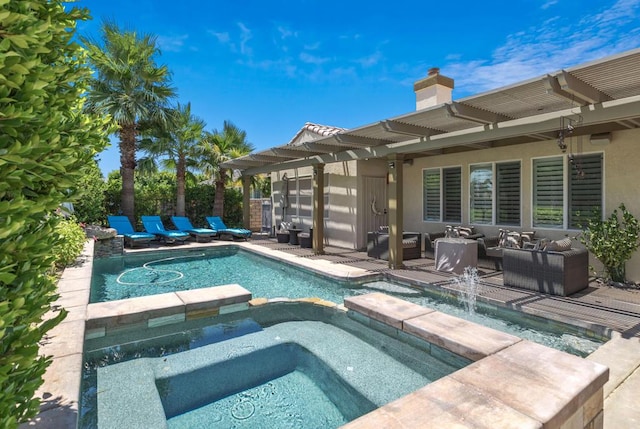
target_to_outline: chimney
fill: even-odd
[[[447,77],[439,74],[439,68],[434,67],[428,70],[428,75],[426,78],[419,80],[414,83],[414,91],[416,95],[416,110],[419,110],[452,101],[452,91],[454,87],[454,83],[453,79]]]

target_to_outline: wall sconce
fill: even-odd
[[[388,164],[389,169],[394,169],[395,167],[395,161],[389,161]]]
[[[316,178],[318,173],[318,171],[317,167],[313,167],[313,177]]]

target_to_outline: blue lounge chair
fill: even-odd
[[[110,227],[116,229],[117,233],[124,236],[125,245],[127,244],[133,248],[135,244],[142,243],[148,246],[150,241],[156,238],[155,235],[145,232],[135,232],[127,216],[108,216],[108,222]]]
[[[227,228],[222,219],[218,216],[213,216],[211,217],[206,217],[207,222],[208,222],[212,229],[216,230],[220,236],[230,236],[234,239],[246,239],[250,238],[252,233],[250,230],[239,228]]]
[[[172,230],[170,231],[165,229],[159,216],[141,216],[142,222],[146,231],[152,234],[161,239],[166,243],[172,243],[176,241],[183,242],[191,236],[188,233],[180,231]]]
[[[197,242],[201,240],[210,240],[218,234],[215,230],[207,228],[194,228],[191,222],[187,217],[179,216],[172,216],[171,218],[172,222],[179,231],[185,232],[189,234],[195,238]]]

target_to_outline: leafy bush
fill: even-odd
[[[49,274],[54,261],[52,250],[56,243],[55,227],[58,219],[51,215],[64,201],[74,202],[82,169],[107,142],[102,132],[106,123],[104,119],[84,115],[82,95],[86,91],[90,70],[84,63],[85,53],[72,41],[77,20],[87,18],[86,12],[75,9],[65,11],[62,0],[0,0],[0,83],[0,202],[0,428],[12,428],[38,413],[39,401],[34,395],[50,362],[49,358],[38,355],[38,345],[45,333],[61,321],[65,314],[61,311],[56,317],[44,319],[55,297],[55,279]]]
[[[88,224],[104,225],[106,221],[105,198],[106,185],[96,161],[92,160],[86,165],[83,175],[77,183],[77,187],[81,193],[74,204],[75,216],[78,221]]]
[[[81,253],[87,238],[84,230],[77,222],[74,217],[68,219],[60,218],[55,228],[54,234],[57,236],[57,240],[52,249],[55,260],[55,264],[57,268],[62,269],[75,261]]]
[[[578,238],[581,242],[603,265],[608,278],[616,282],[625,282],[625,265],[639,247],[640,223],[626,208],[624,204],[620,204],[619,209],[622,215],[622,220],[619,219],[617,209],[613,211],[609,218],[602,220],[598,215],[589,220],[583,232]]]

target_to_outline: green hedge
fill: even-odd
[[[87,18],[86,13],[75,10],[66,11],[63,2],[54,0],[25,1],[21,0],[0,0],[0,318],[0,428],[13,428],[38,412],[39,400],[33,398],[49,362],[48,358],[38,356],[38,345],[46,332],[61,321],[65,314],[43,321],[55,298],[54,255],[52,251],[58,240],[55,228],[59,218],[52,215],[62,203],[76,199],[77,182],[84,174],[83,169],[108,142],[102,132],[107,122],[83,114],[81,94],[85,91],[90,71],[86,65],[84,52],[72,41],[77,20]]]

